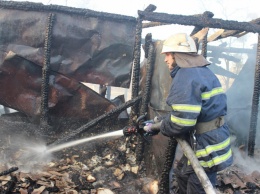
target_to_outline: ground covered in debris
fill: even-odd
[[[89,193],[94,194],[99,193],[111,193],[144,194],[148,193],[155,194],[158,190],[158,177],[146,177],[145,172],[146,168],[142,165],[136,165],[136,158],[129,148],[127,139],[121,136],[99,139],[75,146],[63,149],[52,154],[44,152],[46,149],[46,142],[38,140],[35,133],[38,126],[29,122],[24,117],[16,116],[11,119],[8,117],[0,117],[0,149],[1,155],[0,164],[0,189],[1,193],[20,193],[24,194],[57,193],[67,193],[71,194],[82,193]],[[221,193],[260,193],[260,172],[257,170],[260,163],[260,153],[257,149],[254,159],[247,159],[246,155],[242,149],[234,148],[235,161],[234,165],[218,174],[217,190]],[[104,132],[102,127],[98,126],[92,131],[88,131],[88,134],[94,134],[99,131]],[[122,127],[118,125],[114,129]],[[83,138],[84,134],[83,135],[79,138]]]
[[[0,146],[1,151],[0,180],[0,188],[1,192],[10,193],[67,193],[142,193],[148,190],[144,187],[151,179],[140,176],[137,172],[143,171],[139,166],[135,165],[135,158],[126,148],[126,141],[125,137],[121,136],[98,139],[86,143],[63,149],[54,153],[45,153],[47,143],[36,138],[37,134],[38,126],[29,122],[25,118],[18,115],[13,115],[12,118],[8,117],[0,117],[0,131],[1,135]],[[101,133],[108,133],[102,129],[98,125],[95,129],[88,131],[88,136],[92,137],[96,134]],[[115,128],[121,128],[122,123],[117,124]],[[83,138],[86,134],[82,134],[79,138]],[[63,129],[68,133],[71,131]],[[50,138],[55,140],[55,137]]]

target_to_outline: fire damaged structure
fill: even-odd
[[[101,95],[96,95],[79,82],[84,82],[121,87],[129,87],[131,72],[131,64],[134,40],[135,21],[134,18],[94,12],[89,10],[80,10],[70,9],[58,6],[53,6],[47,7],[40,4],[24,4],[5,2],[1,2],[4,9],[1,12],[2,23],[1,34],[1,64],[4,64],[1,68],[2,75],[1,84],[8,87],[1,89],[1,104],[24,113],[31,117],[38,117],[42,111],[42,116],[53,115],[71,118],[73,114],[76,118],[92,119],[109,110],[115,107],[103,98],[99,99]],[[15,70],[5,68],[11,68],[10,63],[14,65],[20,65],[14,60],[19,60],[24,61],[22,67],[14,67],[12,68],[25,69],[17,74]],[[101,106],[98,110],[93,107],[89,107],[87,102],[90,98],[93,105],[98,104]],[[20,79],[26,77],[26,75],[30,75],[26,82],[18,86],[16,82],[23,83]],[[12,84],[5,84],[7,80],[11,80],[15,76],[17,81]],[[66,111],[60,107],[73,107],[74,111]],[[120,31],[107,30],[111,28],[115,28],[120,27]],[[67,85],[71,83],[71,89],[65,88],[61,85]],[[85,116],[77,114],[77,110],[84,114]],[[130,25],[123,24],[126,20]],[[59,75],[52,76],[55,72]],[[45,69],[41,74],[41,68]],[[21,89],[21,85],[27,88]],[[87,115],[90,109],[92,113]],[[49,95],[51,99],[47,100]],[[34,17],[30,17],[33,13]],[[96,113],[92,111],[100,111]]]
[[[147,34],[142,40],[142,29],[150,27],[171,24],[194,26],[193,30],[190,34],[195,40],[204,57],[210,57],[213,64],[211,68],[216,74],[221,75],[234,79],[234,83],[227,91],[229,109],[227,119],[233,134],[242,140],[238,143],[241,152],[248,152],[248,156],[253,157],[259,153],[256,147],[257,130],[260,86],[260,73],[259,34],[257,45],[254,49],[255,55],[249,57],[242,71],[237,75],[216,65],[221,57],[237,62],[236,58],[223,54],[225,50],[232,53],[232,48],[221,48],[208,45],[208,42],[219,40],[230,36],[239,37],[249,33],[260,33],[259,19],[248,22],[231,21],[213,18],[214,14],[210,12],[205,12],[199,15],[190,16],[156,13],[156,6],[150,5],[143,11],[138,11],[138,18],[83,9],[52,5],[45,5],[37,3],[0,1],[0,81],[1,85],[0,96],[0,104],[4,106],[5,114],[1,114],[1,120],[11,126],[13,122],[17,129],[28,130],[26,125],[36,137],[41,136],[45,137],[47,142],[56,145],[73,139],[120,129],[122,123],[117,122],[120,118],[120,114],[131,106],[131,111],[122,125],[139,127],[139,123],[168,113],[169,109],[164,101],[170,85],[170,80],[165,78],[168,69],[162,67],[163,59],[160,55],[162,41],[154,41],[151,34]],[[2,169],[1,190],[6,193],[34,192],[81,193],[102,193],[102,187],[111,187],[114,193],[157,193],[164,194],[169,192],[169,173],[174,160],[178,160],[176,139],[169,139],[160,135],[146,138],[141,132],[103,144],[100,155],[95,151],[87,153],[80,148],[76,153],[84,155],[80,165],[75,160],[75,151],[67,150],[71,157],[68,161],[62,160],[48,169],[48,173],[43,173],[45,183],[24,174],[15,173],[19,168],[15,166],[8,169]],[[249,175],[240,170],[238,165],[231,168],[219,174],[217,188],[219,192],[232,193],[255,193],[260,192],[259,172],[255,171]],[[99,84],[101,89],[110,86],[131,89],[131,100],[124,102],[119,105],[112,100],[105,98],[104,91],[97,93],[83,83]],[[242,91],[248,91],[248,87],[242,85],[247,76],[254,77],[252,92],[239,92],[238,87],[243,87]],[[209,37],[205,36],[199,36],[201,31],[209,28],[222,29]],[[241,127],[245,132],[241,133],[237,126],[237,122],[243,120]],[[141,51],[142,45],[144,50],[144,61],[141,62]],[[8,129],[2,124],[1,133],[7,133]],[[45,180],[52,178],[56,181],[54,185]],[[70,181],[61,178],[70,173]],[[69,169],[76,169],[77,173],[73,172],[63,172]],[[15,109],[16,113],[9,113],[8,108]],[[244,103],[235,104],[240,98]],[[232,98],[235,92],[239,98]],[[111,178],[108,174],[112,174],[116,181]],[[173,184],[177,193],[179,188]],[[245,49],[238,52],[247,52]],[[213,55],[210,51],[218,53]],[[95,174],[97,179],[90,174]],[[7,141],[1,141],[3,145]],[[59,172],[54,173],[55,169]],[[70,189],[66,190],[71,185]]]

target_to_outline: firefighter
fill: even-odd
[[[170,37],[164,41],[161,53],[165,55],[165,61],[170,71],[170,75],[173,79],[166,102],[172,109],[170,114],[163,118],[160,131],[164,135],[170,137],[181,137],[188,141],[195,153],[201,165],[204,169],[214,187],[216,184],[216,178],[217,172],[226,168],[232,164],[233,160],[230,142],[230,136],[229,129],[224,119],[227,110],[226,97],[218,79],[212,71],[207,67],[210,63],[202,56],[198,54],[194,40],[185,33],[179,33]],[[188,160],[184,154],[178,163],[174,173],[178,183],[179,189],[179,193],[184,194],[206,193]]]

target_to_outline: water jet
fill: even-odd
[[[56,152],[66,148],[71,147],[84,143],[98,139],[110,137],[116,137],[123,136],[123,130],[119,130],[111,132],[110,132],[99,135],[88,137],[82,139],[76,140],[61,144],[55,145],[50,145],[46,147],[46,150],[43,150],[45,154]]]

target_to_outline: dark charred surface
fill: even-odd
[[[158,194],[163,194],[168,192],[170,187],[169,184],[170,171],[172,167],[173,163],[173,162],[175,159],[175,155],[178,143],[176,139],[173,138],[168,141],[168,146],[165,152],[165,160],[163,168],[163,170],[161,173],[159,186],[159,190]]]
[[[139,92],[140,71],[140,66],[141,48],[142,30],[142,19],[138,17],[137,22],[136,30],[135,41],[134,51],[133,66],[132,84],[132,88],[131,97],[132,99],[138,96]],[[139,102],[132,107],[130,115],[130,126],[134,124],[132,122],[134,118],[136,115],[138,118],[139,108]]]
[[[146,71],[145,84],[144,88],[142,90],[142,99],[139,114],[142,115],[146,115],[148,111],[148,106],[150,101],[151,91],[151,84],[153,75],[154,65],[154,61],[155,57],[154,52],[154,47],[151,34],[148,34],[146,37],[145,49],[147,54],[145,54],[147,57]],[[145,139],[139,135],[137,137],[138,145],[137,143],[136,153],[136,157],[138,162],[140,163],[143,159],[145,142]],[[144,118],[144,119],[139,122],[143,122],[149,118],[147,117]]]
[[[87,9],[73,8],[65,6],[55,5],[43,5],[42,3],[22,2],[2,1],[0,3],[0,7],[6,9],[22,10],[27,11],[49,12],[58,12],[68,14],[73,14],[88,17],[99,17],[116,21],[116,20],[125,22],[126,21],[132,22],[135,23],[136,21],[134,17],[127,16],[116,14],[101,12],[99,12]]]
[[[2,172],[0,172],[0,176],[8,175],[9,174],[13,172],[18,170],[18,167],[13,167],[9,169]]]
[[[40,4],[24,2],[14,2],[0,1],[1,12],[0,15],[0,31],[1,35],[0,40],[1,45],[0,54],[0,62],[2,63],[6,54],[11,51],[31,61],[40,66],[44,64],[44,54],[45,29],[48,24],[48,14],[55,14],[55,19],[52,36],[50,52],[50,69],[56,71],[79,81],[84,82],[128,88],[130,84],[131,73],[136,22],[134,18],[112,14],[95,12],[95,11],[58,6],[53,5],[47,6]]]
[[[258,34],[258,41],[256,65],[255,70],[254,83],[253,94],[252,105],[250,121],[249,137],[248,142],[248,152],[249,156],[254,156],[254,152],[256,139],[256,134],[258,115],[259,102],[260,90],[260,37]]]
[[[55,16],[54,14],[50,14],[48,18],[48,23],[46,28],[44,52],[44,62],[42,70],[42,75],[41,94],[41,122],[40,120],[41,127],[44,131],[46,126],[43,125],[48,125],[50,124],[50,120],[48,112],[49,112],[49,108],[48,104],[49,100],[49,85],[50,67],[50,57],[52,37],[52,32]]]
[[[191,16],[177,15],[162,13],[148,12],[142,11],[138,11],[138,14],[145,20],[157,22],[163,22],[171,24],[177,24],[193,26],[197,26],[215,28],[231,30],[246,31],[255,33],[259,33],[260,31],[260,26],[255,24],[251,24],[247,22],[241,22],[228,20],[216,19],[205,17],[197,17]]]
[[[59,123],[66,119],[78,121],[86,121],[89,119],[93,119],[114,108],[115,106],[108,100],[97,94],[97,93],[81,83],[73,79],[64,76],[52,71],[50,72],[49,111],[49,115],[52,119],[52,123]],[[41,67],[13,53],[9,53],[8,57],[1,66],[1,71],[0,82],[2,86],[0,93],[0,103],[5,106],[10,107],[23,113],[35,120],[39,120],[40,112],[39,112],[41,103],[40,99],[41,93],[41,78],[42,72]],[[15,79],[13,79],[13,74],[15,75]]]

